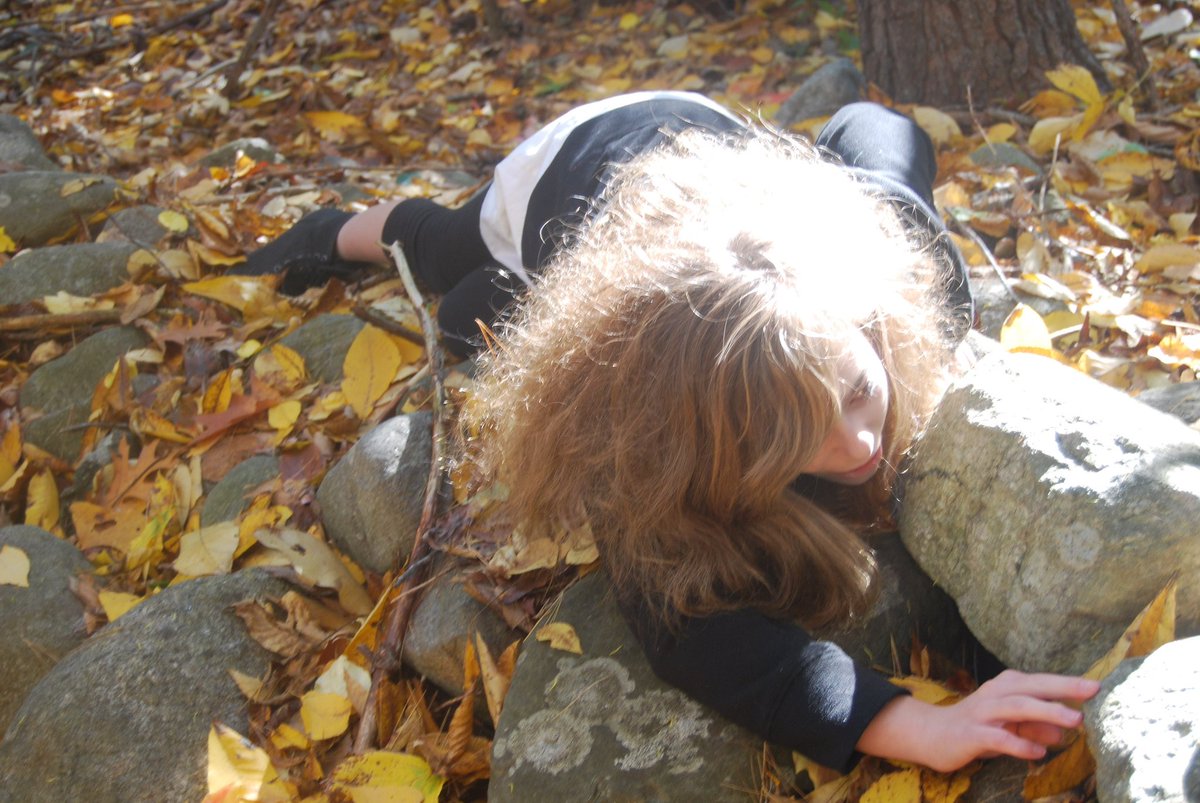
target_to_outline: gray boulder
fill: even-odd
[[[1039,164],[1021,149],[1009,142],[984,144],[970,154],[970,159],[979,166],[992,168],[1015,167],[1035,175],[1039,175],[1043,172]]]
[[[30,128],[20,118],[7,114],[0,114],[0,163],[14,163],[22,165],[31,170],[55,170],[58,166],[47,157],[40,143]]]
[[[986,358],[951,387],[936,412],[905,479],[900,522],[904,543],[923,569],[955,599],[969,629],[1005,664],[1024,670],[1081,672],[1095,661],[1176,571],[1179,575],[1179,626],[1181,634],[1195,633],[1200,621],[1200,434],[1178,421],[1055,361],[1031,355],[998,354]]]
[[[67,234],[78,224],[78,218],[86,218],[107,208],[115,198],[117,186],[114,180],[105,176],[69,173],[57,171],[23,171],[0,175],[0,226],[5,228],[7,235],[23,247],[40,245],[55,237]],[[77,191],[70,191],[81,184],[87,184]]]
[[[117,359],[129,351],[146,345],[148,339],[144,333],[131,327],[113,327],[95,334],[78,344],[66,354],[40,367],[32,373],[21,388],[19,400],[22,411],[22,434],[26,440],[68,462],[74,462],[80,453],[95,386],[113,367]]]
[[[1188,425],[1195,425],[1200,419],[1200,381],[1193,381],[1145,390],[1136,397],[1140,401],[1160,411],[1175,416]]]
[[[469,595],[462,586],[462,575],[449,565],[431,573],[435,578],[424,592],[411,620],[403,642],[403,660],[414,670],[451,696],[461,695],[464,691],[464,656],[467,643],[478,632],[495,658],[519,637],[499,617]]]
[[[326,475],[317,492],[324,527],[331,540],[362,567],[383,573],[393,566],[398,556],[407,556],[411,550],[422,511],[431,458],[431,413],[423,411],[393,418],[379,424],[354,445]]]
[[[151,205],[140,205],[120,210],[109,216],[102,231],[97,238],[97,242],[132,242],[143,248],[152,249],[171,232],[159,222],[158,217],[165,209]]]
[[[780,107],[775,117],[776,124],[785,127],[808,119],[831,115],[843,106],[861,100],[866,86],[865,78],[849,58],[838,58],[822,66],[809,76]]]
[[[110,242],[74,244],[39,248],[22,253],[13,258],[0,273],[0,298],[6,304],[19,304],[63,291],[76,296],[90,296],[116,287],[129,280],[130,276],[126,267],[130,256],[138,247],[131,243]]]
[[[1103,682],[1100,693],[1084,705],[1087,739],[1097,764],[1096,777],[1097,795],[1102,803],[1132,801],[1173,801],[1179,803],[1200,800],[1200,637],[1165,644],[1150,655],[1122,662]]]
[[[39,528],[21,525],[0,528],[0,547],[11,546],[24,551],[31,562],[27,587],[0,585],[0,620],[6,624],[0,631],[0,666],[4,666],[4,681],[0,685],[0,730],[4,729],[34,684],[49,671],[59,659],[82,641],[85,635],[82,605],[69,588],[69,581],[74,575],[91,570],[91,565],[73,545]]]
[[[595,572],[568,590],[552,620],[571,624],[582,644],[582,656],[552,649],[531,635],[524,643],[494,738],[489,800],[495,803],[565,803],[569,801],[690,801],[718,799],[733,789],[757,789],[753,768],[761,758],[762,741],[655,678],[609,594],[607,579]]]
[[[348,314],[322,314],[307,322],[279,341],[299,353],[304,359],[309,375],[324,382],[331,383],[340,382],[343,377],[343,362],[351,344],[365,323],[356,316]]]
[[[249,495],[260,485],[279,475],[279,460],[274,454],[254,455],[240,463],[228,472],[206,495],[201,512],[201,525],[206,527],[220,522],[236,520],[252,501]]]
[[[263,676],[272,656],[250,638],[240,620],[229,607],[255,596],[280,596],[288,590],[287,584],[257,570],[216,577],[199,578],[162,591],[89,638],[36,685],[14,717],[0,745],[0,802],[84,800],[100,803],[126,801],[199,800],[206,794],[207,734],[214,720],[245,734],[248,728],[245,701],[227,671],[232,668],[253,676]]]
[[[761,760],[762,741],[657,679],[612,598],[606,575],[596,571],[568,590],[552,619],[571,624],[581,639],[582,657],[552,649],[532,636],[525,641],[494,741],[492,799],[520,801],[581,800],[712,800],[733,789],[755,789],[749,773],[756,760]],[[857,626],[818,632],[867,665],[890,666],[893,642],[904,657],[912,633],[919,632],[925,643],[951,658],[961,658],[964,630],[952,601],[923,575],[896,536],[882,536],[872,541],[880,567],[879,598],[871,611]]]

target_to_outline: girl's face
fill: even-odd
[[[850,336],[849,347],[840,359],[838,366],[838,380],[842,390],[842,415],[812,460],[801,471],[842,485],[862,485],[874,475],[882,459],[882,434],[889,401],[886,371],[869,340],[858,331]]]

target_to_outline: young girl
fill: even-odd
[[[745,122],[705,97],[685,92],[651,91],[622,95],[577,107],[538,131],[498,164],[490,184],[462,207],[450,210],[424,198],[382,204],[357,215],[330,208],[308,215],[278,239],[255,252],[231,272],[252,275],[284,273],[283,292],[297,293],[337,275],[345,279],[370,264],[387,265],[391,262],[379,243],[400,242],[415,273],[430,289],[442,294],[438,317],[449,349],[463,357],[481,344],[478,321],[490,325],[528,286],[555,252],[598,204],[612,168],[652,149],[680,131],[697,129],[720,135],[745,131]],[[929,139],[912,122],[877,105],[859,104],[845,109],[827,128],[817,146],[838,156],[852,170],[860,171],[880,194],[889,198],[912,223],[928,233],[951,270],[953,302],[960,311],[960,326],[969,325],[971,304],[961,257],[943,236],[945,230],[933,207],[931,188],[937,165]]]
[[[501,162],[488,189],[456,211],[419,199],[384,205],[353,216],[331,210],[311,215],[248,260],[243,273],[287,272],[284,288],[294,292],[365,263],[386,263],[378,242],[399,241],[419,278],[443,295],[438,314],[450,347],[464,354],[479,344],[476,319],[489,324],[534,284],[484,368],[472,421],[483,432],[476,459],[505,478],[514,510],[534,523],[589,519],[627,616],[656,671],[669,682],[767,739],[839,768],[864,752],[949,769],[996,752],[1034,759],[1081,717],[1053,699],[1087,699],[1097,684],[1060,676],[1005,673],[953,707],[926,706],[803,629],[846,620],[867,606],[874,563],[857,534],[887,521],[897,469],[939,396],[953,343],[970,321],[971,303],[962,262],[933,208],[934,153],[928,139],[910,120],[870,103],[846,107],[828,123],[816,145],[837,161],[826,165],[813,149],[759,133],[708,100],[685,93],[638,93],[580,107],[546,127]]]
[[[796,142],[765,133],[717,136],[691,131],[625,165],[613,178],[597,215],[553,262],[485,357],[468,423],[479,433],[473,456],[507,483],[512,511],[535,525],[589,521],[623,609],[658,675],[762,737],[843,769],[864,753],[950,770],[994,753],[1039,759],[1082,715],[1056,700],[1086,700],[1099,685],[1078,678],[1005,672],[955,706],[923,704],[804,629],[848,620],[869,605],[873,560],[857,534],[888,521],[898,468],[936,403],[950,367],[956,316],[943,264],[918,213],[904,221],[881,200],[896,141],[922,140],[908,121],[873,107],[858,107],[834,118],[821,140],[842,143],[845,156],[873,176],[872,187]],[[908,196],[927,198],[928,190],[900,160]]]

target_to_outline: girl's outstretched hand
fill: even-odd
[[[916,763],[944,772],[953,771],[978,758],[1006,755],[1033,760],[1043,758],[1047,746],[1059,743],[1065,730],[1081,725],[1083,714],[1057,701],[1083,701],[1093,696],[1099,689],[1099,682],[1080,678],[1049,674],[1029,674],[1007,670],[958,703],[948,706],[934,706],[909,697],[897,698],[886,705],[870,723],[857,744],[858,750],[866,754]]]

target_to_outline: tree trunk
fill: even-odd
[[[865,75],[897,101],[925,103],[936,106],[995,103],[1027,97],[1046,84],[1044,72],[1066,62],[1083,65],[1093,73],[1103,89],[1108,85],[1099,63],[1087,49],[1078,32],[1069,0],[858,0],[858,16]]]

